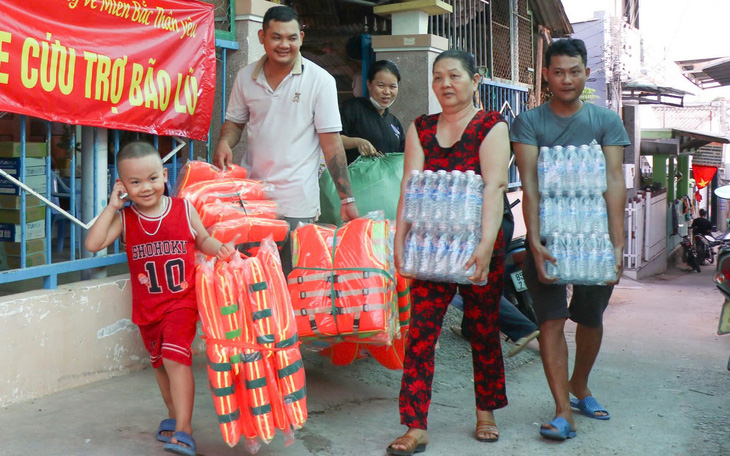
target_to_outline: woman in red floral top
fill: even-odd
[[[503,196],[508,184],[507,172],[510,150],[507,125],[499,113],[480,110],[475,103],[480,78],[471,55],[462,51],[450,50],[439,55],[434,63],[432,88],[442,107],[442,113],[420,116],[409,128],[406,138],[404,173],[395,240],[395,260],[397,268],[402,271],[405,239],[411,224],[403,220],[403,198],[407,180],[412,170],[472,170],[483,177],[484,185],[481,225],[481,240],[465,267],[475,266],[475,272],[468,278],[475,283],[487,282],[485,286],[458,285],[465,304],[465,335],[471,342],[473,359],[477,425],[475,436],[479,441],[497,441],[499,434],[492,411],[506,406],[504,371],[497,318],[499,302],[503,287],[504,245],[501,229],[503,210]],[[402,424],[408,426],[408,431],[388,446],[387,453],[393,455],[406,455],[424,451],[428,442],[427,419],[433,376],[435,347],[446,311],[457,290],[457,284],[414,279],[411,286],[412,304],[411,325],[407,341],[399,406]]]

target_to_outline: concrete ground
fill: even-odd
[[[482,455],[493,451],[503,455],[684,455],[709,456],[730,454],[730,373],[725,369],[730,351],[730,338],[715,335],[722,299],[712,282],[713,268],[707,267],[699,274],[676,269],[639,283],[623,278],[606,313],[604,345],[592,375],[592,393],[611,411],[611,421],[599,421],[577,415],[578,437],[560,444],[539,438],[539,423],[551,420],[554,410],[535,345],[506,363],[509,406],[495,414],[502,434],[498,443],[479,443],[472,437],[475,423],[469,345],[447,329],[441,335],[429,423],[431,440],[426,455]],[[153,435],[164,412],[151,369],[0,409],[0,456],[54,455],[166,455]],[[259,455],[383,456],[386,445],[405,430],[399,423],[397,404],[400,372],[388,371],[369,359],[344,367],[335,367],[313,352],[304,355],[307,376],[309,419],[304,428],[296,432],[296,441],[286,448],[280,432],[270,445],[261,447]],[[196,359],[197,394],[194,424],[199,456],[246,455],[243,445],[230,449],[222,442],[205,376],[204,359]],[[446,325],[458,322],[459,313],[450,309]],[[569,322],[567,333],[572,354],[574,326]]]

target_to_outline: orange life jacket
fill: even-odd
[[[282,245],[286,239],[289,231],[289,224],[285,220],[254,218],[256,217],[247,217],[240,213],[240,218],[216,223],[208,229],[209,234],[224,244],[233,241],[237,234],[239,236],[236,241],[237,247],[249,256],[255,255],[258,250],[262,240],[271,234],[278,245]]]
[[[388,255],[388,222],[361,218],[351,221],[336,229],[333,235],[335,245],[333,249],[324,241],[330,228],[313,225],[303,226],[294,231],[293,249],[299,249],[293,256],[295,266],[288,279],[289,288],[300,337],[318,338],[339,337],[345,340],[360,342],[369,341],[387,344],[393,339],[397,325],[395,314],[396,296],[394,279],[389,272]]]
[[[247,200],[267,200],[267,192],[271,190],[271,185],[258,181],[246,179],[237,179],[227,178],[200,182],[190,185],[180,192],[180,196],[191,202],[199,213],[203,205],[214,202],[218,200],[222,202],[237,203]]]
[[[181,191],[193,184],[204,181],[214,180],[228,178],[240,178],[242,179],[247,177],[247,170],[237,165],[230,165],[224,172],[217,167],[204,161],[196,160],[189,160],[182,167],[177,177],[173,196],[179,196]]]
[[[398,337],[394,338],[390,345],[347,342],[341,342],[319,351],[320,355],[328,357],[334,365],[348,365],[355,361],[369,356],[373,358],[386,368],[393,370],[403,369],[403,362],[405,354],[405,342],[408,332],[410,320],[410,280],[396,274],[399,314],[400,333]]]
[[[216,223],[229,220],[238,220],[244,217],[251,217],[267,219],[275,219],[277,215],[277,205],[274,201],[262,200],[256,200],[252,201],[243,201],[242,205],[238,203],[223,203],[217,202],[206,204],[200,208],[199,214],[204,227],[208,228]]]

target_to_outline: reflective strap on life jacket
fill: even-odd
[[[364,304],[364,305],[352,307],[342,308],[338,308],[337,311],[338,314],[350,314],[355,313],[366,312],[376,310],[383,310],[388,308],[390,304]]]
[[[287,281],[288,284],[300,284],[305,282],[325,280],[325,281],[330,282],[334,273],[330,271],[309,274],[305,275],[296,277],[290,277]]]

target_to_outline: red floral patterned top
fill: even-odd
[[[480,110],[475,115],[466,128],[460,140],[455,143],[451,148],[445,148],[440,146],[436,137],[437,125],[440,114],[424,115],[417,118],[414,123],[419,136],[420,142],[424,150],[425,157],[424,170],[436,171],[442,169],[449,171],[454,170],[464,171],[473,170],[477,174],[481,175],[481,168],[479,158],[479,149],[485,137],[495,124],[506,121],[498,112]]]

